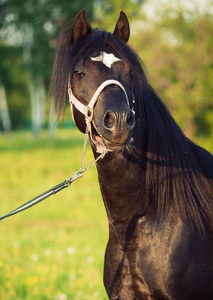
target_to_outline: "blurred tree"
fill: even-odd
[[[141,22],[136,24],[137,28],[134,32],[133,46],[139,49],[140,55],[148,67],[149,70],[148,75],[151,82],[168,106],[176,120],[188,136],[192,137],[196,134],[200,134],[213,135],[213,58],[212,54],[213,44],[213,20],[211,10],[201,11],[203,7],[197,6],[183,7],[183,1],[178,1],[173,6],[168,3],[163,6],[158,4],[158,9],[154,12],[154,6],[152,10],[153,17],[151,19],[142,12]]]
[[[93,12],[93,0],[71,1],[66,0],[62,2],[46,0],[4,0],[0,2],[0,33],[1,43],[9,47],[22,49],[22,69],[24,69],[26,86],[28,87],[31,104],[31,116],[32,126],[35,134],[38,134],[43,124],[45,115],[46,86],[47,86],[53,62],[54,51],[59,31],[64,23],[69,19],[75,16],[82,8],[86,9],[88,17],[92,20]],[[6,57],[1,57],[0,65],[5,63]],[[4,69],[4,72],[12,73],[14,69]],[[20,68],[20,65],[13,65],[13,68]],[[18,98],[15,104],[18,105]],[[3,70],[0,66],[0,71]]]
[[[0,65],[0,75],[3,87],[4,86],[7,103],[8,108],[11,121],[12,128],[19,128],[27,125],[29,118],[28,116],[30,111],[28,103],[29,96],[26,84],[26,74],[23,62],[22,55],[22,49],[18,47],[7,46],[3,44],[0,44],[0,58],[1,56]]]
[[[138,52],[149,68],[148,76],[151,82],[168,106],[175,118],[187,134],[191,136],[197,133],[213,134],[213,102],[212,98],[213,62],[212,54],[213,42],[213,23],[212,12],[209,5],[204,13],[204,4],[200,5],[198,1],[189,0],[171,2],[148,0],[85,0],[77,1],[73,0],[60,2],[53,0],[0,0],[0,57],[0,72],[3,84],[6,90],[8,104],[13,126],[17,128],[25,123],[31,111],[34,131],[39,132],[44,119],[46,103],[46,92],[53,63],[54,51],[59,31],[65,22],[76,15],[83,7],[86,11],[87,18],[92,21],[92,25],[113,31],[121,9],[126,13],[130,21],[131,32],[130,45]],[[149,16],[143,13],[150,2]],[[191,9],[196,1],[198,8]],[[213,0],[204,0],[212,4]],[[188,6],[181,6],[188,1]]]

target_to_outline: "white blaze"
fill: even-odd
[[[112,64],[115,62],[119,61],[121,60],[113,55],[115,54],[110,54],[103,51],[101,51],[99,56],[95,57],[91,57],[91,60],[94,61],[102,62],[104,64],[109,68],[111,68]]]

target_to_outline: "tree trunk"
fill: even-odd
[[[7,102],[5,89],[1,79],[0,77],[0,119],[2,123],[2,125],[3,131],[7,132],[7,133],[11,131],[12,125],[8,108]]]
[[[31,105],[31,119],[33,132],[36,138],[39,137],[40,132],[44,123],[45,117],[45,100],[46,96],[45,87],[43,79],[41,75],[37,75],[36,79],[31,77],[33,76],[29,75],[27,83],[30,95]]]
[[[31,51],[32,45],[30,42],[25,45],[24,44],[23,53],[24,59],[27,64],[28,64],[29,68],[29,72],[27,79],[27,85],[29,90],[31,105],[31,117],[32,127],[34,134],[36,138],[39,137],[40,132],[42,128],[45,118],[45,106],[46,94],[44,80],[41,74],[34,74],[32,68],[32,64],[33,60]]]
[[[50,138],[54,138],[58,123],[58,119],[57,114],[55,107],[55,103],[51,100],[50,102],[49,109],[49,134]]]

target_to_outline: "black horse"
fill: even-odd
[[[212,229],[213,225],[213,156],[186,138],[146,79],[140,60],[127,44],[129,37],[129,24],[125,14],[121,12],[113,34],[100,30],[92,29],[85,17],[86,12],[82,11],[75,17],[72,28],[68,23],[63,30],[58,43],[51,87],[57,108],[61,108],[65,104],[68,86],[74,121],[83,134],[89,125],[91,144],[95,157],[105,149],[109,149],[106,156],[97,162],[98,178],[109,222],[109,239],[105,253],[104,282],[109,299],[140,300],[144,299],[201,300],[213,300],[213,281],[212,277],[213,251]]]

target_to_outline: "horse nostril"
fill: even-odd
[[[114,113],[110,111],[107,111],[105,114],[103,121],[103,124],[106,129],[111,130],[112,130],[114,126],[116,121],[116,117]]]
[[[134,112],[131,110],[130,110],[127,116],[127,127],[132,127],[134,125],[135,121]]]

